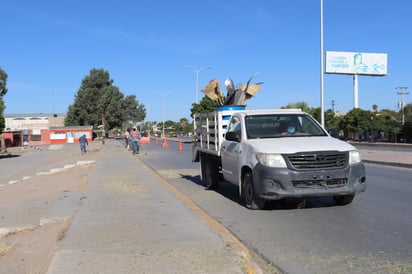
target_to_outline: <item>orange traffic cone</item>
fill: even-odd
[[[178,146],[178,151],[182,151],[183,149],[182,143],[183,142],[179,141]]]
[[[168,148],[168,143],[166,138],[164,138],[162,146],[164,148]]]
[[[160,143],[159,142],[157,137],[155,143],[156,144]]]

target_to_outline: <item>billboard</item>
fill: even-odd
[[[326,73],[341,74],[353,74],[364,75],[383,76],[387,75],[387,54],[381,53],[371,53],[349,52],[344,52],[326,51],[326,66],[325,71]]]

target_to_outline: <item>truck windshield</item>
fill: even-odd
[[[262,115],[249,115],[245,117],[246,130],[248,139],[263,138],[273,138],[292,137],[323,136],[327,136],[327,134],[317,122],[310,116],[306,114],[266,114]]]

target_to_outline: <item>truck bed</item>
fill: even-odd
[[[231,110],[226,110],[224,111],[216,111],[205,113],[198,113],[194,114],[194,141],[195,139],[194,146],[196,150],[220,156],[220,147],[226,132],[228,124],[229,124],[231,115],[237,111]]]

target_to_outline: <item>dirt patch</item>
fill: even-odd
[[[53,174],[36,176],[11,185],[1,186],[0,205],[0,264],[2,273],[46,273],[53,257],[71,224],[72,216],[63,216],[63,218],[52,218],[47,222],[42,222],[42,218],[58,203],[59,198],[70,192],[80,192],[86,190],[88,176],[93,168],[93,165],[78,166]]]
[[[70,225],[71,219],[70,219],[44,225],[32,230],[27,230],[10,234],[0,240],[0,257],[1,271],[4,273],[46,273],[55,253],[58,249],[62,240]]]
[[[87,177],[93,165],[86,165],[82,166],[78,166],[52,174],[33,176],[33,177],[14,184],[4,186],[1,188],[2,194],[0,197],[0,204],[3,205],[19,204],[32,199],[40,199],[53,198],[57,196],[62,192],[85,190],[87,183]]]

